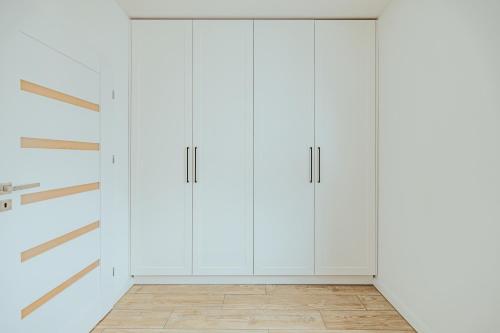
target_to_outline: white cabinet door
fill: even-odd
[[[131,254],[132,274],[139,275],[192,274],[192,183],[188,181],[187,147],[191,146],[192,126],[192,22],[187,20],[170,21],[133,21],[132,26],[132,175],[132,197]]]
[[[194,274],[203,275],[248,275],[253,273],[253,79],[253,22],[245,20],[202,20],[193,22],[193,141],[196,151],[196,179],[193,196],[193,256]]]
[[[316,274],[329,275],[370,275],[375,273],[375,97],[375,23],[371,21],[316,21],[315,37],[316,77],[315,91],[316,111],[316,147],[317,169],[315,202],[316,210]]]
[[[314,273],[314,184],[311,179],[313,167],[310,149],[314,149],[314,21],[304,20],[262,20],[254,23],[255,108],[255,134],[254,139],[255,149],[254,178],[255,194],[255,273],[259,275],[305,275]]]

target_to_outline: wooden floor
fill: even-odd
[[[288,333],[390,333],[415,332],[412,328],[373,286],[318,285],[158,285],[135,285],[115,306],[113,310],[104,318],[92,332],[97,333]]]

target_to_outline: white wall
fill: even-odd
[[[420,333],[498,332],[500,325],[500,70],[500,2],[496,0],[393,0],[378,21],[380,80],[380,199],[379,222],[379,274],[375,283],[411,322]]]
[[[129,79],[129,19],[119,6],[112,0],[0,0],[0,40],[20,30],[100,73],[101,81],[101,200],[101,264],[100,268],[101,294],[95,295],[95,304],[67,304],[68,308],[74,309],[75,318],[62,318],[56,323],[43,323],[50,326],[52,332],[87,332],[110,308],[131,284],[129,272],[129,158],[128,135]],[[17,332],[14,322],[17,318],[6,318],[5,311],[0,317],[0,331]],[[13,304],[14,300],[4,299],[0,305]],[[114,88],[116,100],[111,100],[111,92]],[[89,313],[82,310],[91,308],[96,311]],[[40,326],[38,332],[45,332],[45,326]],[[3,69],[8,68],[8,64],[1,64]],[[115,164],[112,164],[112,155],[115,155]],[[78,283],[69,288],[78,288]],[[8,110],[2,109],[2,113]]]

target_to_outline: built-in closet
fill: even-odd
[[[375,275],[376,210],[375,175],[376,150],[375,73],[375,22],[367,20],[138,20],[132,22],[132,211],[131,246],[132,274],[139,276],[186,275],[302,276],[311,275]]]

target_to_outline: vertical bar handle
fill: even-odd
[[[194,147],[194,182],[197,183],[197,148],[199,147]]]
[[[318,149],[318,178],[317,183],[320,183],[321,181],[321,152],[320,147],[316,148]]]
[[[311,147],[309,147],[310,153],[310,183],[313,183],[313,148]]]
[[[189,183],[189,147],[186,147],[186,183]]]

